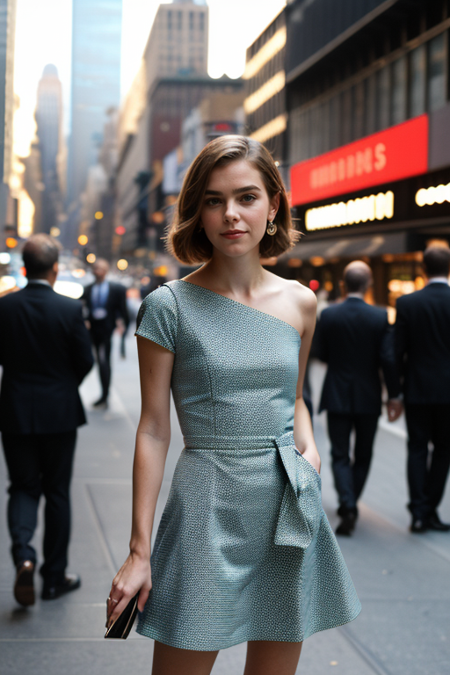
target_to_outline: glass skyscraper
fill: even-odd
[[[0,0],[0,227],[2,231],[5,223],[7,204],[9,192],[8,185],[12,160],[12,129],[14,104],[13,85],[14,39],[16,4],[16,0]],[[0,237],[4,234],[1,230]]]
[[[96,162],[107,111],[111,106],[118,106],[120,101],[121,24],[122,18],[122,0],[73,0],[71,113],[68,176],[68,200],[69,204],[78,198],[85,188],[88,168]]]

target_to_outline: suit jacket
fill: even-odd
[[[431,283],[421,290],[397,299],[397,317],[395,327],[395,349],[398,366],[402,381],[405,402],[413,404],[450,404],[450,287],[443,283]]]
[[[97,325],[105,330],[105,335],[110,336],[113,332],[116,326],[116,321],[119,317],[124,321],[126,328],[129,324],[129,315],[126,302],[126,288],[120,284],[108,281],[109,287],[109,291],[105,309],[106,309],[107,315],[105,319],[97,320],[92,316],[92,290],[95,284],[91,284],[85,288],[82,298],[87,309],[87,317],[93,327]]]
[[[362,299],[351,297],[342,302],[323,310],[317,329],[315,352],[320,359],[329,365],[323,386],[320,409],[335,413],[352,414],[381,414],[381,385],[380,368],[382,368],[390,399],[399,395],[400,387],[396,369],[392,335],[385,310],[367,304]]]
[[[80,302],[57,294],[49,285],[31,283],[22,290],[8,295],[0,299],[0,364],[4,367],[0,395],[0,431],[13,434],[36,434],[61,433],[75,430],[86,421],[78,390],[78,386],[93,365],[93,360],[90,339],[82,317],[82,306]]]

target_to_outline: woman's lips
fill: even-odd
[[[243,236],[245,233],[244,231],[236,230],[231,230],[221,234],[221,236],[222,236],[228,239],[237,239]]]

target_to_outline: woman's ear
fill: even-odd
[[[280,193],[277,193],[270,201],[270,208],[268,216],[268,219],[271,223],[275,218],[279,209],[280,203]]]

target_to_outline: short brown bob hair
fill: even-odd
[[[291,248],[298,238],[299,234],[293,227],[285,188],[279,171],[270,153],[260,142],[247,137],[235,135],[225,135],[217,138],[208,143],[198,155],[188,170],[178,199],[174,219],[168,230],[166,239],[168,251],[184,264],[194,264],[210,261],[213,251],[213,246],[206,236],[204,230],[198,227],[205,194],[211,173],[216,168],[237,160],[246,160],[259,171],[270,199],[280,193],[280,203],[278,212],[274,221],[277,226],[277,233],[271,237],[266,233],[260,243],[260,255],[264,258],[277,256]]]

